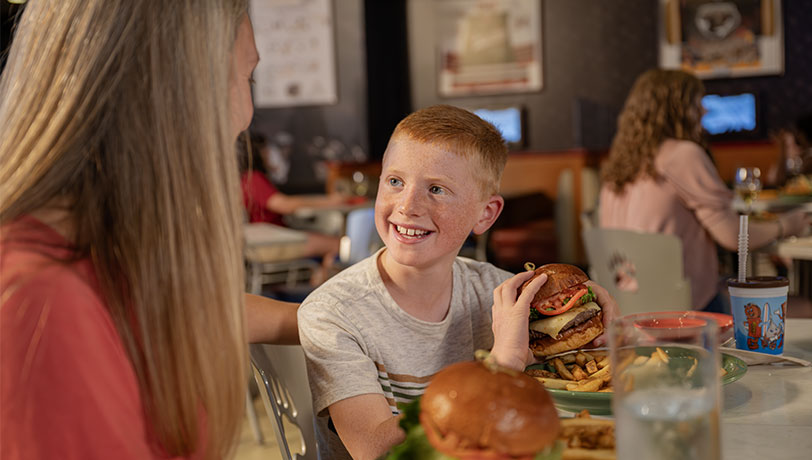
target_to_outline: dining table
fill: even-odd
[[[726,460],[812,459],[812,368],[791,364],[762,364],[749,366],[742,379],[722,387],[722,458]],[[812,318],[787,318],[784,331],[784,355],[812,362]]]
[[[722,386],[721,422],[720,431],[722,460],[809,460],[812,456],[812,367],[793,363],[751,364],[755,362],[771,361],[773,356],[759,354],[754,360],[752,353],[722,348],[722,352],[738,357],[750,362],[743,376],[737,380]],[[785,342],[782,356],[797,358],[807,364],[812,361],[812,318],[787,318],[785,325]],[[566,418],[573,417],[575,413],[559,408],[559,417]],[[595,418],[612,419],[611,415],[596,415]]]
[[[746,373],[740,380],[723,386],[721,430],[722,444],[722,458],[726,460],[764,460],[771,459],[794,460],[807,460],[812,458],[812,368],[791,364],[761,364],[749,366]],[[787,318],[785,326],[783,355],[812,361],[812,318]]]
[[[767,193],[775,191],[764,191],[762,194],[749,204],[744,201],[739,197],[735,197],[731,205],[734,210],[741,213],[778,213],[796,209],[802,209],[808,213],[812,213],[812,195],[784,195],[776,193]]]
[[[313,271],[320,265],[312,259],[306,257],[306,248],[308,236],[306,232],[266,223],[245,223],[243,227],[244,255],[246,266],[246,278],[249,292],[259,295],[265,282],[285,281],[290,285],[296,282],[299,271]]]

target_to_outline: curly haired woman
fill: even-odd
[[[682,241],[685,275],[690,281],[694,308],[709,311],[724,311],[726,307],[718,290],[719,265],[715,243],[729,250],[737,250],[738,216],[730,206],[734,195],[724,184],[707,152],[701,122],[704,110],[700,102],[705,90],[700,80],[688,73],[672,70],[649,70],[638,77],[631,90],[618,121],[618,129],[602,171],[602,187],[600,197],[600,227],[676,235]],[[810,224],[803,212],[784,213],[776,222],[752,222],[750,226],[750,248],[761,247],[778,238],[799,233]]]

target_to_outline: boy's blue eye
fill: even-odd
[[[399,180],[401,179],[394,178],[390,178],[388,181],[389,185],[392,186],[399,186],[402,182]]]
[[[430,193],[435,194],[440,194],[444,192],[444,190],[442,187],[434,185],[429,188]]]

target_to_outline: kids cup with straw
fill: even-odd
[[[783,354],[783,347],[787,300],[789,281],[784,277],[746,277],[746,268],[748,249],[748,216],[743,214],[740,218],[738,246],[738,277],[727,281],[731,299],[731,305],[734,321],[734,333],[736,348],[775,355]]]

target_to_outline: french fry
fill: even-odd
[[[535,369],[529,370],[528,374],[540,381],[546,387],[552,389],[587,392],[611,392],[611,369],[609,356],[602,350],[585,352],[580,350],[575,352],[564,355],[548,358],[546,363],[554,372]],[[626,365],[630,364],[636,355],[628,354],[625,360]]]
[[[579,382],[576,391],[597,392],[603,384],[606,379],[607,381],[610,377],[607,375],[604,377],[597,377],[599,378],[592,377],[588,379]]]
[[[618,366],[618,370],[622,370],[629,366],[636,359],[637,355],[631,352],[626,354],[625,355]]]
[[[592,378],[601,377],[603,376],[610,377],[611,367],[612,366],[608,365],[607,366],[602,369],[601,369],[590,376]]]
[[[721,367],[718,369],[720,370],[719,375],[719,377],[723,377],[727,374],[727,370],[725,368]]]
[[[699,362],[695,359],[697,358],[691,358],[693,359],[693,363],[692,365],[686,373],[686,376],[690,378],[694,373],[697,367],[698,363]]]
[[[662,359],[657,351],[654,351],[651,356],[643,365],[644,366],[659,366],[660,364],[666,362],[662,360]],[[666,358],[667,360],[667,355]]]
[[[650,361],[650,358],[645,356],[638,356],[631,362],[635,365],[643,365]]]
[[[593,392],[597,392],[600,388],[603,383],[600,379],[590,379],[584,381],[582,385],[579,384],[575,391]]]
[[[600,392],[613,392],[613,389],[610,387],[606,387],[599,390],[597,391]]]
[[[553,378],[535,377],[538,381],[542,383],[546,388],[556,389],[560,389],[562,390],[566,389],[568,384],[572,384],[574,382],[567,380]]]
[[[566,379],[571,380],[576,380],[572,374],[565,366],[563,362],[560,358],[555,358],[552,362],[554,367],[560,376]]]
[[[576,365],[572,368],[571,372],[575,379],[576,380],[580,381],[589,378],[589,374],[586,373],[580,366]]]
[[[633,390],[634,386],[634,375],[630,374],[626,374],[621,380],[625,381],[624,382],[624,391],[629,392]]]
[[[667,363],[669,362],[669,358],[667,354],[659,347],[656,347],[655,352],[658,356],[662,362]]]

